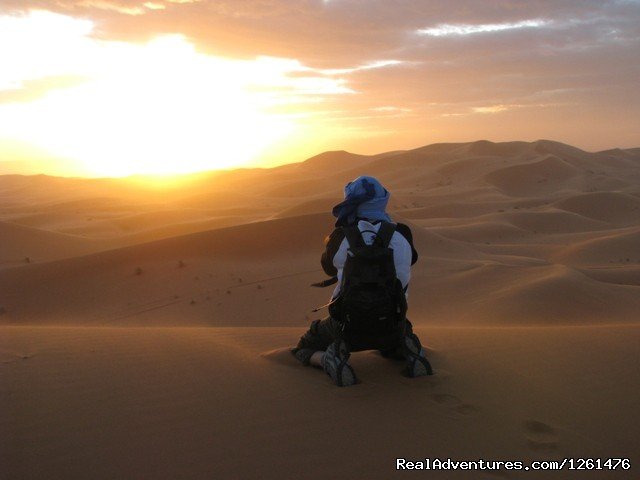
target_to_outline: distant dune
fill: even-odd
[[[2,267],[0,303],[7,312],[0,321],[11,324],[60,322],[71,324],[122,322],[105,311],[128,311],[125,323],[235,325],[228,312],[244,312],[241,325],[295,325],[329,294],[325,290],[309,289],[308,284],[321,274],[317,261],[323,238],[331,229],[330,207],[341,199],[343,184],[360,174],[376,174],[392,193],[391,214],[412,226],[421,260],[413,269],[411,314],[417,323],[524,324],[626,323],[635,321],[640,304],[633,266],[640,265],[638,230],[640,226],[640,155],[633,149],[591,153],[556,142],[543,140],[535,142],[441,144],[365,157],[340,151],[323,153],[304,162],[270,169],[251,169],[187,176],[183,181],[158,187],[137,179],[96,179],[8,176],[0,177],[0,196],[5,202],[2,211]],[[226,290],[235,275],[253,283],[285,273],[292,276],[278,281],[277,295],[269,297],[264,290],[253,294],[265,296],[260,309]],[[176,295],[181,299],[138,318],[131,307],[143,298],[156,303]],[[298,303],[282,305],[275,299],[294,295]],[[624,268],[624,273],[603,273],[602,268]],[[604,299],[595,307],[584,295]],[[172,268],[188,259],[189,267],[178,271]]]
[[[640,461],[637,358],[640,320],[640,148],[588,152],[555,141],[440,144],[367,156],[340,151],[323,153],[306,161],[270,169],[246,169],[190,175],[165,184],[137,178],[95,179],[0,175],[0,391],[0,477],[25,479],[202,478],[332,478],[346,474],[375,479],[395,478],[395,458],[455,457],[459,460],[494,459],[630,458],[633,466]],[[348,389],[336,389],[322,372],[298,365],[288,350],[321,313],[310,310],[327,302],[332,291],[309,286],[325,277],[318,262],[325,238],[334,226],[330,208],[341,199],[344,185],[360,174],[376,175],[391,193],[391,217],[410,226],[420,258],[411,273],[408,316],[423,339],[437,375],[412,381],[399,375],[402,366],[371,352],[353,354],[352,363],[363,383]],[[569,471],[527,472],[526,479],[576,478]],[[459,472],[433,472],[433,478],[499,478]],[[605,478],[637,478],[621,468]]]
[[[35,262],[43,262],[95,252],[109,248],[109,243],[105,241],[87,239],[71,235],[24,226],[8,222],[0,222],[0,269]]]

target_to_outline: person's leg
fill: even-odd
[[[313,352],[313,353],[309,359],[309,363],[313,366],[322,367],[325,353],[325,351],[315,351],[317,352]]]
[[[404,325],[402,325],[397,333],[393,335],[393,338],[388,341],[384,348],[379,349],[379,353],[384,357],[394,360],[404,361],[406,358],[403,345],[404,345],[404,337],[409,334],[413,334],[412,324],[409,319],[405,319]]]
[[[322,355],[328,346],[337,339],[333,319],[329,316],[322,320],[316,320],[312,322],[309,329],[300,339],[296,347],[292,351],[295,357],[305,365],[310,365],[322,367]]]
[[[433,374],[431,366],[426,358],[426,354],[417,335],[413,332],[412,323],[406,318],[404,329],[398,339],[399,341],[392,346],[388,348],[381,349],[380,352],[383,357],[406,362],[405,373],[410,377],[415,377]]]
[[[308,331],[301,338],[296,348],[291,351],[303,364],[322,368],[338,386],[348,386],[356,383],[356,376],[348,362],[350,354],[347,346],[339,334],[340,329],[336,322],[330,316],[322,320],[317,320],[312,323]]]
[[[426,354],[417,335],[413,331],[411,324],[407,318],[407,326],[406,328],[402,346],[406,364],[405,374],[412,378],[428,375],[433,375],[432,367],[426,357]]]
[[[336,385],[341,387],[354,385],[357,381],[355,373],[352,368],[348,363],[350,353],[346,343],[343,339],[338,339],[327,348],[322,357],[322,366],[324,370],[331,378]]]

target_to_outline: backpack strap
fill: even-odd
[[[396,230],[396,225],[390,222],[382,221],[379,230],[375,234],[376,236],[374,242],[382,247],[387,248]],[[364,241],[361,233],[358,227],[354,225],[355,226],[342,227],[350,249],[353,249],[363,245]]]
[[[396,225],[390,222],[382,221],[380,227],[376,236],[375,242],[380,244],[382,247],[387,248],[396,230]]]
[[[356,248],[360,246],[364,243],[360,231],[357,226],[350,226],[346,227],[342,227],[350,249]]]

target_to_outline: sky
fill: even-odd
[[[437,142],[498,141],[553,139],[591,151],[640,146],[640,0],[597,1],[537,0],[448,1],[412,0],[2,0],[0,7],[0,173],[38,173],[91,176],[121,176],[137,173],[168,174],[244,166],[268,166],[299,161],[329,149],[365,154],[413,148]]]

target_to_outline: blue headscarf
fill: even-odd
[[[385,209],[389,200],[390,194],[381,184],[376,178],[368,176],[360,176],[345,186],[344,191],[345,200],[334,207],[332,213],[337,219],[335,226],[346,226],[354,224],[357,218],[362,218],[372,220],[380,220],[391,221],[390,217],[385,213]]]

